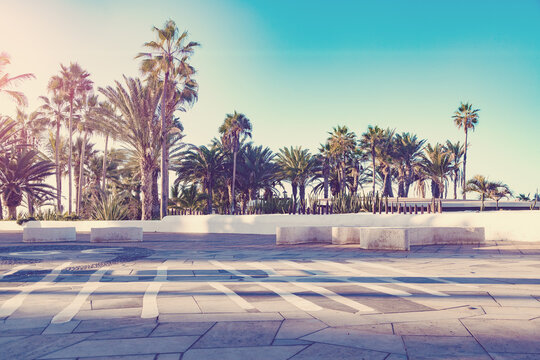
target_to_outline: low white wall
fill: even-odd
[[[367,214],[313,215],[246,215],[238,216],[216,215],[182,216],[168,216],[160,221],[46,221],[25,223],[25,226],[38,227],[52,227],[75,226],[79,232],[89,232],[92,227],[107,227],[140,226],[146,232],[201,233],[234,233],[257,234],[275,234],[277,226],[383,226],[462,226],[485,227],[486,240],[510,240],[517,241],[540,242],[540,211],[494,211],[481,213],[469,212],[463,212],[436,214],[410,215],[396,214]],[[0,231],[22,231],[22,227],[11,221],[0,221]]]

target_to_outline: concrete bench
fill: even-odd
[[[361,227],[359,228],[360,243],[360,247],[364,249],[381,250],[402,250],[406,251],[410,250],[410,228],[403,228],[395,227],[397,228],[385,227]]]
[[[482,227],[411,227],[409,230],[410,245],[452,245],[473,244],[477,244],[485,242],[485,229]]]
[[[67,242],[76,241],[76,227],[53,227],[49,228],[33,227],[25,227],[23,230],[23,242],[30,243],[53,242]]]
[[[105,227],[103,228],[91,228],[91,232],[90,241],[99,243],[104,242],[143,242],[143,231],[142,227]]]
[[[276,227],[276,245],[309,243],[332,243],[332,226],[297,226],[295,227]]]

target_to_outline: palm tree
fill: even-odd
[[[453,173],[452,178],[454,186],[454,199],[457,199],[457,184],[460,179],[460,172],[461,160],[463,156],[464,152],[464,146],[459,142],[453,143],[449,140],[446,141],[445,147],[447,151],[451,153],[453,157],[452,160]]]
[[[300,202],[300,207],[304,209],[305,201],[305,188],[308,182],[315,170],[316,166],[316,159],[311,155],[307,149],[303,149],[300,147],[291,147],[289,148],[285,147],[279,150],[276,158],[276,162],[280,168],[278,175],[281,179],[289,181],[292,187],[292,191],[293,203],[296,210],[297,202],[297,192],[299,192]]]
[[[394,141],[395,148],[395,157],[397,161],[398,179],[399,184],[398,189],[398,197],[408,197],[409,190],[414,178],[414,170],[420,160],[423,148],[426,141],[425,139],[418,139],[417,135],[405,132],[401,134],[396,134]]]
[[[170,117],[167,116],[169,95],[171,75],[181,74],[186,75],[186,69],[192,69],[187,63],[194,51],[195,47],[200,45],[196,42],[187,42],[188,35],[186,31],[180,34],[174,21],[168,20],[164,25],[163,30],[153,26],[153,30],[157,33],[157,41],[151,41],[143,44],[151,52],[139,53],[135,58],[143,58],[141,69],[144,73],[147,73],[154,77],[161,75],[163,76],[163,88],[161,100],[161,160],[162,188],[161,205],[160,210],[162,219],[167,214],[168,194],[169,185],[168,178],[168,150],[167,136],[169,132],[169,121]],[[188,76],[182,78],[189,84],[190,77]]]
[[[329,177],[331,162],[330,144],[327,142],[324,144],[320,144],[319,153],[316,157],[320,166],[319,176],[323,177],[323,195],[325,199],[328,199],[329,193]]]
[[[86,71],[82,69],[78,63],[70,63],[69,67],[65,66],[61,64],[61,71],[60,76],[53,77],[51,84],[59,87],[68,100],[69,104],[69,118],[68,122],[69,142],[68,173],[68,181],[69,185],[68,192],[68,212],[72,214],[72,163],[73,131],[74,103],[76,98],[81,96],[92,89],[93,83],[89,78],[90,74]]]
[[[56,76],[50,79],[47,89],[52,93],[51,97],[40,96],[39,98],[43,103],[38,110],[43,114],[43,116],[48,117],[50,122],[55,124],[56,130],[56,134],[54,143],[57,144],[60,142],[60,134],[61,124],[67,119],[68,113],[68,106],[61,92],[60,83],[59,84],[60,78]],[[62,172],[60,166],[60,147],[55,146],[55,152],[54,161],[57,167],[55,175],[56,177],[56,187],[57,191],[56,202],[57,213],[62,213],[62,202],[61,204],[62,197],[61,193],[62,185]]]
[[[479,194],[481,201],[481,206],[480,210],[483,211],[484,207],[484,202],[486,197],[489,197],[491,190],[492,192],[493,184],[487,178],[482,175],[475,175],[472,179],[468,180],[465,188],[465,192],[475,192]]]
[[[140,185],[142,208],[142,220],[151,219],[152,207],[152,174],[158,167],[157,162],[159,155],[155,150],[161,144],[160,125],[156,115],[156,111],[161,93],[160,89],[153,88],[148,85],[143,86],[140,80],[124,77],[126,87],[116,80],[115,87],[99,88],[100,92],[106,97],[113,107],[121,116],[109,113],[108,117],[117,119],[114,135],[128,146],[136,158],[141,178]]]
[[[4,67],[10,63],[10,58],[8,54],[4,53],[0,53],[0,94],[5,93],[9,96],[20,106],[27,106],[27,99],[25,95],[21,92],[13,90],[10,90],[10,88],[16,85],[20,82],[26,80],[33,79],[35,78],[34,74],[28,73],[10,77],[9,73],[4,73]]]
[[[465,104],[461,103],[460,107],[458,109],[452,117],[456,126],[460,129],[463,128],[465,133],[464,153],[463,158],[463,189],[465,189],[466,179],[466,165],[467,159],[468,137],[468,130],[471,129],[474,131],[476,126],[478,122],[479,114],[478,116],[479,109],[472,109],[472,104],[467,103]],[[466,191],[463,191],[463,199],[466,200]]]
[[[178,177],[175,182],[175,186],[182,182],[188,181],[200,183],[206,192],[207,208],[207,214],[213,214],[213,208],[214,184],[217,178],[223,170],[223,154],[215,147],[209,148],[205,146],[197,147],[193,146],[185,152],[181,159],[174,167],[177,173]]]
[[[172,189],[172,199],[175,204],[177,208],[195,210],[199,211],[204,209],[204,201],[207,200],[207,195],[201,193],[196,185],[192,185],[188,186],[176,183]]]
[[[340,191],[344,192],[346,188],[346,166],[348,161],[352,157],[357,145],[356,134],[348,130],[347,126],[338,126],[333,128],[332,132],[327,133],[331,136],[327,139],[330,149],[330,154],[336,161],[338,173],[338,177],[340,181]]]
[[[37,149],[39,142],[41,134],[45,131],[48,121],[48,119],[42,115],[39,111],[35,111],[29,114],[25,110],[24,108],[18,107],[16,116],[15,120],[20,128],[21,141],[24,145],[32,147],[33,149]]]
[[[368,151],[371,157],[372,165],[372,196],[375,197],[376,171],[376,150],[382,142],[384,142],[386,136],[385,131],[377,126],[374,127],[369,124],[367,132],[363,133],[360,142],[362,147]]]
[[[432,196],[435,198],[441,198],[448,175],[453,170],[452,165],[452,154],[447,151],[442,145],[437,143],[434,147],[429,143],[425,148],[422,157],[422,167],[425,174],[432,182]]]
[[[0,157],[0,192],[9,211],[9,217],[15,219],[17,215],[16,209],[22,202],[23,197],[25,193],[30,200],[28,207],[31,216],[33,213],[32,199],[42,200],[44,197],[53,196],[54,188],[45,183],[45,178],[54,174],[55,165],[49,161],[39,159],[37,151],[33,150],[28,151],[20,150],[16,150],[9,153],[3,153]]]
[[[274,161],[275,155],[268,147],[258,146],[247,144],[243,150],[242,154],[241,169],[240,173],[246,188],[248,199],[252,201],[256,199],[260,190],[265,190],[266,194],[271,194],[274,186],[277,180],[277,175],[278,167]]]
[[[8,154],[12,146],[18,142],[17,133],[20,130],[16,128],[16,124],[12,119],[0,115],[0,154]],[[2,200],[0,195],[0,220],[4,219],[3,218],[3,213]],[[0,171],[2,170],[0,167]]]
[[[394,139],[394,135],[395,131],[390,129],[386,129],[383,134],[383,138],[379,141],[379,145],[375,149],[377,159],[383,179],[382,196],[386,196],[393,197],[392,181],[392,177],[394,173],[392,167],[395,162],[396,155],[396,151]]]
[[[227,150],[233,154],[232,184],[231,207],[231,213],[235,214],[235,198],[236,168],[237,156],[240,146],[240,142],[244,140],[247,137],[252,137],[252,126],[250,120],[243,114],[235,111],[233,114],[227,114],[223,123],[218,130],[222,136],[222,143]]]
[[[489,198],[496,201],[496,210],[499,210],[499,201],[503,198],[507,198],[513,195],[509,187],[509,186],[501,182],[492,182],[490,185],[490,189],[488,194]]]

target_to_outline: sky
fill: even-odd
[[[464,132],[455,127],[451,117],[462,101],[471,103],[480,110],[479,125],[469,137],[467,175],[481,174],[508,184],[515,193],[534,193],[540,185],[540,0],[401,1],[243,0],[155,1],[0,0],[0,51],[10,54],[12,63],[7,69],[10,74],[34,73],[36,78],[17,87],[29,97],[29,112],[39,105],[38,96],[45,94],[48,79],[59,72],[61,63],[77,62],[89,72],[96,86],[109,86],[124,75],[139,76],[139,61],[133,58],[142,48],[143,43],[154,39],[153,26],[161,27],[167,19],[173,19],[181,30],[188,30],[190,39],[201,43],[192,59],[200,89],[199,100],[191,110],[181,115],[187,142],[199,145],[209,143],[227,114],[236,110],[245,114],[253,123],[253,143],[268,146],[275,151],[284,146],[302,146],[315,152],[335,125],[346,125],[360,136],[370,124],[414,133],[431,143],[464,140]],[[0,94],[0,114],[15,115],[15,104]]]

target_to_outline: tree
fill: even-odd
[[[457,199],[457,184],[460,180],[460,172],[461,160],[463,156],[464,152],[464,146],[459,142],[453,143],[448,139],[445,145],[445,149],[452,154],[452,165],[453,171],[452,178],[454,186],[454,199]]]
[[[425,174],[432,182],[432,196],[435,198],[441,198],[448,175],[452,170],[452,156],[442,145],[437,143],[434,147],[430,143],[425,148],[422,157],[422,167]]]
[[[376,171],[376,158],[377,160],[376,150],[380,144],[384,141],[386,136],[385,131],[377,126],[374,127],[369,124],[367,132],[363,133],[360,142],[362,147],[367,151],[371,157],[372,165],[372,196],[375,197]]]
[[[23,81],[36,78],[33,73],[27,73],[11,77],[9,73],[4,72],[4,67],[10,64],[10,58],[8,54],[4,53],[0,53],[0,93],[6,93],[10,97],[20,106],[27,106],[27,98],[23,93],[19,91],[11,90],[10,88],[15,86],[19,83]]]
[[[507,198],[513,195],[509,187],[509,186],[501,182],[492,182],[489,187],[490,189],[488,194],[489,198],[496,201],[496,210],[499,210],[499,201],[503,198]]]
[[[375,149],[378,164],[383,177],[382,196],[386,196],[393,197],[392,180],[393,171],[392,167],[395,162],[396,155],[396,151],[394,139],[394,135],[395,131],[390,129],[386,129],[383,133],[383,138],[379,141],[378,145]]]
[[[398,197],[408,197],[410,185],[411,185],[414,179],[414,170],[421,158],[422,151],[426,140],[424,139],[418,139],[417,135],[406,132],[400,134],[396,134],[394,141],[395,150],[394,155],[397,161],[398,179]]]
[[[58,86],[69,101],[69,117],[68,122],[69,144],[68,171],[68,181],[69,185],[68,192],[68,212],[72,214],[72,169],[73,165],[72,161],[73,133],[74,103],[76,99],[92,89],[93,83],[89,78],[90,74],[86,71],[82,69],[78,63],[70,63],[69,67],[65,66],[61,64],[61,71],[60,76],[53,77],[52,84],[54,86]]]
[[[338,176],[340,183],[340,192],[345,192],[346,186],[346,167],[348,162],[352,157],[357,145],[356,134],[348,130],[347,126],[338,126],[333,128],[332,132],[327,133],[331,136],[327,140],[330,149],[330,156],[334,158],[337,166]]]
[[[113,118],[117,121],[114,135],[128,146],[133,153],[138,165],[141,179],[140,185],[142,208],[142,220],[151,219],[152,201],[152,172],[158,168],[158,161],[159,153],[155,153],[161,142],[161,137],[159,120],[156,115],[156,110],[162,90],[148,85],[143,86],[140,79],[123,77],[126,87],[119,82],[115,81],[115,87],[99,88],[100,92],[105,96],[119,115],[109,114],[109,118]]]
[[[219,128],[218,132],[222,135],[221,140],[224,147],[233,154],[232,183],[231,208],[231,213],[235,214],[235,204],[236,168],[237,156],[240,146],[240,142],[244,140],[247,137],[252,137],[252,126],[250,120],[243,114],[235,111],[233,114],[227,114],[223,123]]]
[[[47,89],[49,93],[52,93],[51,97],[39,96],[42,103],[39,109],[42,114],[49,119],[49,122],[55,124],[56,131],[55,140],[50,143],[59,144],[60,142],[60,131],[62,123],[67,119],[69,107],[61,93],[60,82],[60,77],[54,75],[49,81]],[[55,151],[54,162],[56,165],[56,173],[55,171],[57,193],[56,198],[56,205],[57,213],[62,213],[62,193],[62,173],[60,165],[60,147],[55,145]]]
[[[177,173],[178,177],[175,182],[175,186],[184,181],[200,183],[206,192],[207,210],[208,215],[213,213],[213,206],[212,202],[214,194],[214,185],[217,178],[223,170],[223,156],[217,148],[213,147],[209,148],[205,146],[193,146],[184,153],[180,161],[173,166]]]
[[[491,190],[492,192],[493,184],[485,176],[481,175],[475,175],[472,179],[468,180],[465,189],[466,192],[475,192],[479,194],[481,201],[481,206],[480,211],[483,211],[484,207],[485,197],[489,197]]]
[[[163,76],[161,104],[161,157],[162,191],[160,212],[162,218],[167,215],[168,193],[169,186],[168,177],[168,172],[169,168],[168,163],[168,148],[167,137],[169,130],[169,118],[167,115],[168,108],[167,103],[169,97],[171,74],[178,74],[187,75],[186,69],[193,69],[186,63],[193,53],[195,48],[200,45],[196,42],[187,42],[188,35],[187,31],[180,34],[174,21],[168,20],[164,25],[163,30],[153,26],[153,31],[157,32],[157,41],[151,41],[143,44],[150,52],[140,53],[135,58],[143,58],[141,69],[143,72],[155,77],[159,75]],[[184,76],[185,82],[190,83],[190,76]]]
[[[460,129],[463,128],[465,133],[464,153],[463,158],[463,189],[465,189],[466,181],[467,183],[466,176],[467,151],[468,147],[468,130],[471,129],[474,131],[476,126],[478,122],[479,114],[478,116],[479,109],[472,109],[472,104],[467,103],[465,104],[461,103],[460,107],[457,110],[452,117],[456,126]],[[463,199],[466,200],[466,191],[463,191]]]
[[[23,196],[26,195],[30,200],[35,199],[41,200],[45,197],[54,196],[54,188],[44,182],[46,177],[54,174],[55,165],[49,161],[39,159],[37,151],[33,150],[27,151],[19,149],[14,151],[4,153],[0,155],[0,193],[2,193],[4,202],[8,208],[9,212],[9,217],[13,219],[17,218],[16,208],[22,203]],[[33,207],[31,202],[28,207],[31,216],[33,213]]]
[[[257,199],[257,196],[260,190],[264,190],[267,196],[272,193],[274,185],[277,180],[278,165],[272,160],[275,158],[275,154],[267,147],[263,148],[263,146],[254,146],[249,142],[244,148],[241,154],[242,156],[240,176],[242,178],[245,185],[245,189],[248,195],[248,199],[252,201]]]
[[[300,207],[304,209],[305,203],[305,188],[309,180],[313,174],[316,168],[316,160],[307,149],[302,149],[302,147],[291,147],[289,149],[285,147],[279,150],[276,158],[276,162],[280,168],[278,175],[280,179],[286,180],[291,182],[293,202],[295,209],[297,205],[297,192],[299,192],[300,202]]]

